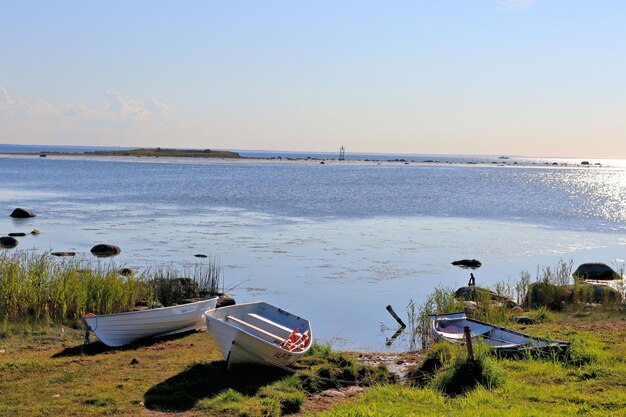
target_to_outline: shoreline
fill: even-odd
[[[598,164],[550,163],[546,162],[542,163],[537,162],[529,163],[507,162],[497,159],[489,162],[483,161],[452,162],[448,161],[404,159],[400,158],[392,159],[379,159],[341,160],[334,158],[327,159],[315,157],[269,157],[265,158],[241,156],[231,157],[217,156],[202,156],[184,155],[176,156],[138,155],[125,155],[121,152],[113,155],[105,153],[72,153],[52,152],[48,153],[30,152],[0,152],[0,157],[21,158],[37,157],[43,159],[40,155],[46,155],[45,159],[90,160],[115,162],[164,163],[182,163],[186,164],[203,163],[280,164],[293,164],[361,166],[406,166],[429,167],[458,167],[523,168],[546,169],[556,170],[567,169],[608,169],[621,170],[625,167]]]

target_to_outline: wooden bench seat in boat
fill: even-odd
[[[226,319],[234,322],[248,329],[253,331],[275,343],[282,344],[288,339],[292,332],[291,329],[257,314],[253,313],[245,313],[242,317],[226,316]]]

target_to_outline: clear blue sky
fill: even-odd
[[[353,152],[473,153],[626,158],[626,1],[527,0],[387,1],[106,1],[4,1],[0,1],[0,143],[64,144],[335,151],[342,145]]]

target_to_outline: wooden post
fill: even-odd
[[[468,352],[468,357],[473,360],[474,359],[473,350],[470,327],[465,325],[464,330],[464,334]]]
[[[388,305],[386,308],[387,310],[399,324],[403,329],[407,327],[405,324],[399,317],[395,312],[391,306],[392,305]]]

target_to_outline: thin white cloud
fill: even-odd
[[[147,146],[162,146],[169,143],[183,132],[187,135],[195,135],[199,131],[181,128],[180,121],[169,105],[154,99],[141,99],[127,98],[117,92],[109,91],[104,93],[99,104],[91,105],[80,103],[53,104],[45,100],[30,100],[13,97],[4,86],[0,86],[0,142],[9,143],[57,143],[96,144],[112,143],[129,145],[134,144],[143,144]]]
[[[47,119],[54,118],[87,120],[92,119],[99,119],[149,121],[159,120],[166,114],[173,110],[170,106],[157,100],[152,99],[142,100],[125,98],[118,92],[107,91],[103,96],[103,103],[99,106],[88,106],[82,103],[69,103],[56,106],[44,100],[30,101],[20,98],[14,98],[10,95],[5,87],[0,86],[0,112],[4,117],[15,118]]]
[[[506,7],[510,9],[517,10],[526,10],[532,6],[538,1],[536,0],[501,0],[501,3]]]

